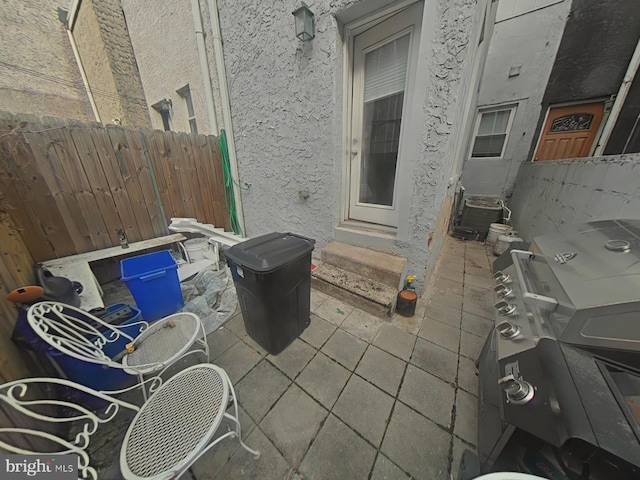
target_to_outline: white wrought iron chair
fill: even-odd
[[[29,324],[38,336],[59,352],[73,359],[116,369],[138,377],[146,399],[146,391],[143,380],[145,375],[159,376],[178,361],[191,354],[202,352],[209,362],[209,354],[204,327],[198,316],[191,313],[179,313],[168,316],[151,324],[143,321],[120,326],[114,326],[76,307],[56,302],[40,302],[30,307],[27,316]],[[133,329],[138,334],[134,336],[130,334]],[[74,376],[73,380],[86,384]],[[87,386],[96,387],[92,382]],[[102,391],[107,388],[95,388]]]
[[[163,383],[159,377],[149,378],[151,395],[141,407],[67,380],[54,378],[33,378],[14,381],[0,386],[0,407],[15,424],[11,425],[0,424],[0,451],[15,454],[32,455],[57,455],[73,453],[78,454],[78,477],[84,479],[98,479],[100,471],[91,465],[90,448],[91,440],[101,427],[115,419],[123,409],[136,414],[129,425],[120,449],[119,462],[122,477],[126,479],[164,480],[178,478],[205,453],[226,438],[238,437],[241,446],[257,459],[261,453],[250,448],[242,441],[236,394],[225,371],[211,364],[198,364],[181,371]],[[234,428],[214,439],[224,417],[233,422]],[[98,410],[87,405],[95,405],[96,401],[103,402]],[[67,435],[55,432],[66,425]],[[233,402],[233,410],[228,414],[229,402]],[[57,396],[42,394],[54,390]],[[29,423],[36,423],[39,427],[34,429]]]

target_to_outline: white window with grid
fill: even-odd
[[[477,117],[473,142],[470,154],[471,158],[499,158],[503,157],[506,144],[515,111],[515,106],[497,108],[496,109],[480,111]]]

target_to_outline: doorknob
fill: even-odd
[[[352,155],[355,156],[359,153],[358,152],[356,149],[353,149],[351,152]]]

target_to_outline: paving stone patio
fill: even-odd
[[[225,441],[201,458],[183,478],[204,479],[399,479],[409,478],[433,480],[455,478],[460,457],[465,448],[475,448],[477,418],[477,380],[474,363],[484,338],[492,327],[491,257],[482,243],[446,239],[432,295],[424,313],[413,324],[399,321],[386,322],[319,292],[312,290],[310,327],[279,356],[269,355],[246,335],[241,315],[237,314],[221,328],[208,336],[212,362],[227,370],[238,395],[243,436],[248,446],[261,450],[261,457],[256,461],[232,439]],[[402,325],[415,325],[408,332]]]

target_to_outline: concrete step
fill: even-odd
[[[312,287],[380,318],[388,319],[394,310],[396,301],[397,289],[388,285],[341,268],[334,265],[319,262],[311,275]]]
[[[403,273],[407,262],[405,258],[400,257],[352,245],[337,242],[333,242],[321,250],[321,259],[324,264],[329,264],[387,285],[391,287],[395,290],[399,288]]]

